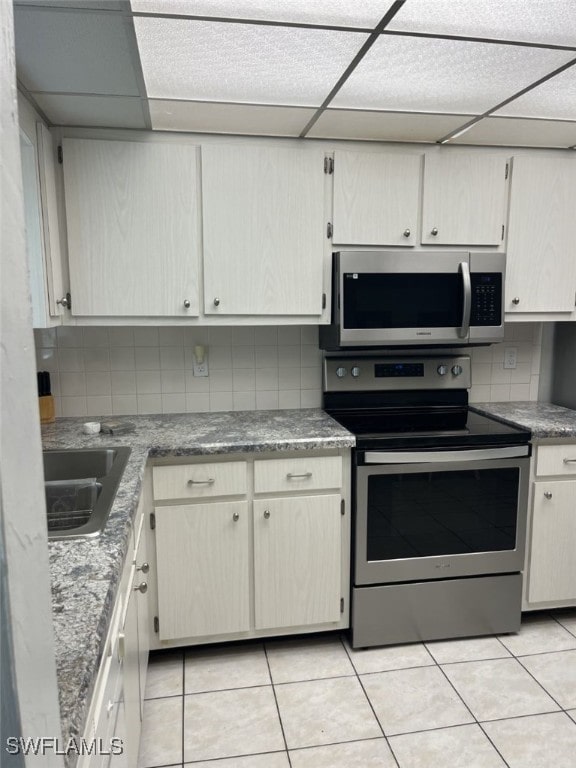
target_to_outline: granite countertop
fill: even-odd
[[[532,432],[532,441],[554,438],[561,438],[569,440],[576,440],[576,410],[571,409],[549,403],[524,401],[513,401],[509,402],[481,403],[473,403],[469,406],[474,410],[512,425],[528,429]]]
[[[84,418],[63,418],[41,428],[44,449],[130,446],[131,452],[106,527],[98,538],[87,540],[74,539],[49,541],[52,598],[62,730],[65,739],[83,734],[88,707],[110,622],[118,585],[128,548],[133,517],[138,504],[147,458],[293,450],[312,450],[353,447],[355,437],[320,409],[133,416],[114,418],[133,425],[133,432],[121,435],[84,435],[81,430]]]

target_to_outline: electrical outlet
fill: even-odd
[[[193,375],[196,377],[208,377],[209,374],[208,369],[208,362],[205,357],[201,364],[194,359],[193,366]]]
[[[504,369],[515,369],[517,366],[517,348],[509,347],[504,349]]]

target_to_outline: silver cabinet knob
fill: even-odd
[[[143,594],[147,592],[148,588],[148,586],[146,582],[141,582],[139,585],[134,588],[134,591],[138,591]]]
[[[269,510],[265,510],[264,513],[264,517],[265,519],[269,519],[270,517],[270,512]]]
[[[68,292],[65,296],[60,299],[56,299],[56,304],[61,306],[65,309],[70,309],[71,305],[71,297],[69,293]]]
[[[405,238],[409,238],[411,234],[411,230],[408,228],[404,230],[403,235]]]
[[[545,490],[544,495],[546,499],[551,499],[553,495],[552,492],[548,491],[546,491]]]
[[[433,227],[431,231],[431,235],[433,236],[437,236],[438,234],[438,228],[434,227]]]
[[[220,299],[217,297],[215,297],[213,301],[214,306],[218,307],[220,304]]]
[[[136,568],[137,571],[141,571],[142,573],[146,574],[149,572],[150,568],[149,564],[146,562],[140,566]]]
[[[518,305],[520,302],[520,298],[518,297],[516,297],[512,299],[512,302],[514,305]]]
[[[190,300],[186,299],[185,299],[183,303],[185,308],[188,309],[190,308],[191,304]]]
[[[233,520],[234,522],[238,522],[239,518],[240,517],[238,512],[234,512],[233,515]]]

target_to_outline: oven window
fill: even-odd
[[[489,552],[515,549],[519,478],[519,468],[374,475],[368,476],[367,545],[367,561],[375,561],[454,554]]]
[[[462,326],[463,287],[462,278],[458,273],[411,274],[344,273],[344,327],[348,329],[423,328],[450,328]]]

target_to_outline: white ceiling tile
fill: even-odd
[[[91,126],[142,129],[146,128],[140,97],[90,96],[50,94],[37,93],[33,95],[35,101],[53,124],[58,125]]]
[[[287,0],[211,0],[130,0],[133,11],[156,13],[273,21],[359,27],[374,27],[382,18],[392,4],[392,0],[365,0],[355,3],[348,0]]]
[[[298,136],[307,123],[315,113],[315,109],[292,107],[282,107],[255,105],[156,100],[150,100],[149,104],[153,130],[166,130],[255,135],[280,136]]]
[[[437,34],[455,35],[572,46],[576,46],[576,13],[573,0],[476,0],[466,0],[462,3],[451,0],[408,0],[388,25],[388,29]]]
[[[545,118],[552,119],[576,120],[576,67],[568,69],[511,102],[496,113],[498,115]]]
[[[138,17],[134,19],[148,96],[154,98],[244,102],[307,106],[317,106],[321,103],[365,40],[367,34],[311,29]]]
[[[329,109],[322,113],[307,135],[314,138],[353,139],[361,139],[380,141],[435,142],[468,121],[471,116],[461,115],[438,115],[430,114],[371,112],[366,111]]]
[[[572,58],[571,52],[483,43],[397,36],[382,36],[368,52],[333,100],[333,106],[366,109],[390,109],[400,111],[448,112],[452,113],[481,114]]]
[[[15,9],[15,42],[18,77],[29,91],[49,91],[127,95],[139,95],[138,87],[130,51],[130,45],[124,20],[120,14],[107,14],[60,11],[52,9],[39,9],[19,6]]]
[[[550,147],[570,147],[576,145],[576,122],[567,122],[547,120],[533,120],[517,118],[505,118],[489,117],[480,121],[456,138],[449,141],[450,144],[469,144],[519,146]]]

